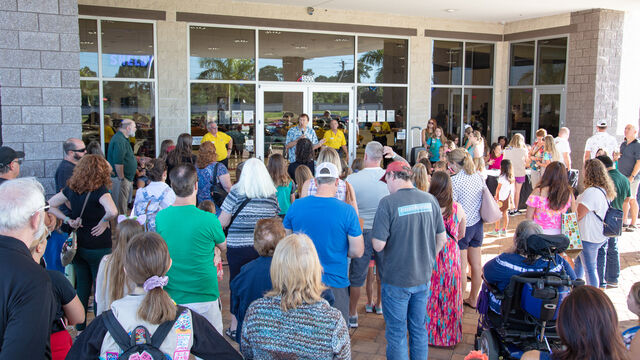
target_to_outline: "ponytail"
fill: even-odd
[[[158,233],[147,232],[135,236],[129,243],[127,247],[125,266],[126,274],[137,286],[145,288],[146,294],[138,310],[138,316],[142,319],[153,324],[159,324],[174,319],[176,314],[176,306],[174,302],[163,288],[168,280],[165,276],[170,266],[171,261],[166,243]]]
[[[474,163],[469,153],[465,149],[461,148],[456,148],[448,153],[447,156],[448,161],[457,165],[458,168],[462,168],[469,175],[475,174],[476,170]]]
[[[472,158],[468,151],[464,151],[464,158],[462,164],[464,170],[468,175],[472,175],[476,172],[476,168]]]

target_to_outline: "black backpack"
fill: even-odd
[[[148,330],[143,324],[135,327],[130,336],[118,321],[111,310],[106,311],[103,315],[103,319],[107,329],[114,340],[123,351],[118,357],[118,359],[128,360],[132,354],[143,354],[145,351],[154,360],[167,360],[166,356],[159,348],[172,328],[180,314],[186,309],[182,307],[178,307],[176,319],[162,323],[157,329],[151,337]]]

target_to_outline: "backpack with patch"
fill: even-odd
[[[108,332],[123,352],[116,358],[126,360],[166,360],[167,356],[160,349],[160,347],[176,322],[184,308],[178,307],[176,318],[161,324],[151,336],[146,326],[140,325],[134,328],[130,336],[118,321],[111,310],[106,311],[103,315],[103,319]]]
[[[156,228],[156,224],[155,221],[157,213],[161,210],[161,204],[164,199],[169,192],[170,188],[168,186],[161,194],[159,197],[152,195],[142,189],[142,201],[138,202],[135,209],[135,214],[139,216],[142,215],[146,215],[146,220],[144,224],[145,231],[151,231],[155,232]]]

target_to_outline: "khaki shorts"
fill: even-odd
[[[638,188],[640,184],[640,180],[639,178],[635,178],[633,182],[630,183],[631,197],[632,199],[636,199],[637,198]]]

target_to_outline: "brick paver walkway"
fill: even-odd
[[[621,329],[625,329],[637,323],[637,317],[627,309],[626,301],[628,292],[633,283],[640,280],[640,232],[634,233],[624,233],[619,242],[619,249],[621,256],[621,274],[619,288],[606,290],[617,310]],[[359,328],[351,330],[352,348],[352,356],[354,360],[365,359],[372,360],[385,359],[385,351],[386,343],[384,331],[385,325],[383,317],[379,315],[365,313],[364,308],[366,297],[363,290],[359,308]],[[463,341],[453,348],[443,348],[429,347],[429,359],[446,360],[462,360],[473,348],[477,319],[477,315],[466,307],[463,322]],[[522,215],[511,218],[510,230],[507,238],[485,237],[482,256],[483,264],[499,254],[509,250],[512,246],[512,239],[515,227],[525,217]],[[229,307],[228,275],[225,275],[225,279],[221,283],[221,288],[224,322],[226,328],[230,322]],[[492,230],[491,226],[485,226],[485,232]]]

